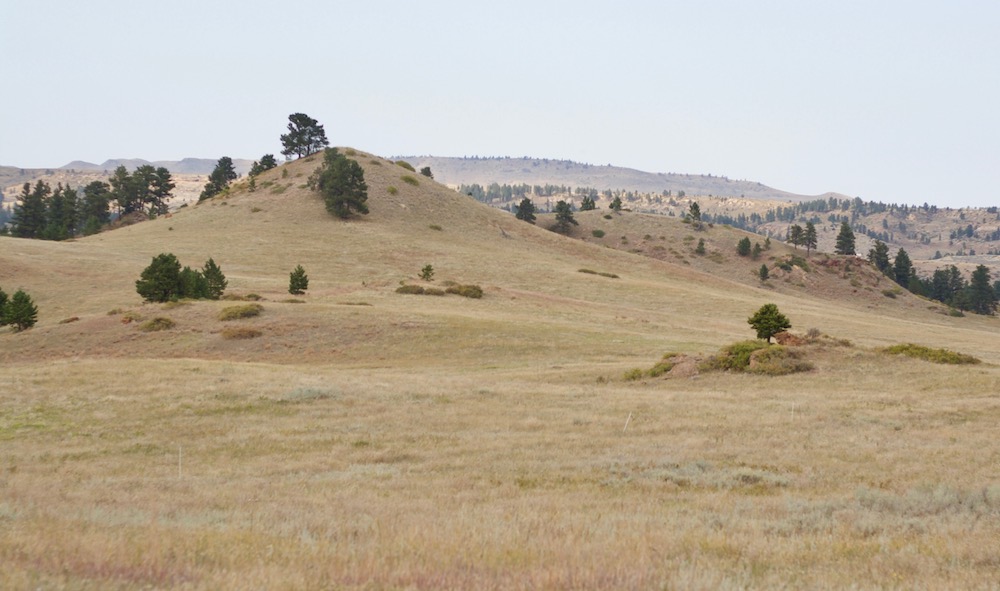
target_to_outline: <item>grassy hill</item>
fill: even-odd
[[[995,428],[1000,411],[996,318],[945,316],[939,306],[905,293],[887,295],[879,277],[850,259],[788,249],[777,242],[756,261],[735,255],[740,230],[718,226],[696,230],[675,217],[581,212],[568,237],[549,231],[545,214],[532,226],[371,154],[346,150],[365,169],[371,214],[346,221],[335,220],[304,184],[320,159],[300,159],[260,176],[255,193],[240,183],[228,194],[150,221],[74,241],[56,243],[0,237],[0,287],[28,290],[40,308],[40,322],[28,332],[0,334],[0,522],[0,587],[135,588],[652,588],[986,586],[994,579],[1000,509]],[[813,328],[829,337],[800,348],[814,370],[784,377],[708,372],[626,380],[627,371],[652,367],[667,352],[701,358],[753,334],[745,319],[767,301],[777,303],[800,335]],[[221,322],[220,311],[240,301],[142,304],[133,284],[144,267],[162,251],[195,268],[212,256],[227,275],[232,296],[259,295],[261,315]],[[951,366],[883,354],[877,349],[906,341],[976,355],[983,365]],[[483,299],[396,294],[401,283],[441,288],[449,282],[481,285]],[[305,296],[288,295],[288,273],[301,263],[311,279]],[[143,332],[143,323],[161,316],[176,323],[167,331]],[[764,285],[753,275],[762,263],[776,268]],[[426,264],[436,269],[433,283],[417,279]],[[698,239],[705,239],[706,255],[694,254]],[[796,255],[803,261],[777,272]]]

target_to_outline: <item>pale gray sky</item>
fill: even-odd
[[[289,113],[304,112],[324,123],[330,141],[383,155],[526,155],[623,166],[656,172],[708,173],[756,181],[805,195],[836,191],[870,200],[962,206],[1000,206],[1000,4],[991,0],[938,2],[905,1],[516,1],[510,2],[309,0],[286,2],[0,0],[0,53],[4,72],[0,102],[0,165],[53,168],[77,159],[100,163],[109,158],[253,157],[278,152]]]

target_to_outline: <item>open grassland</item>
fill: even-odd
[[[254,194],[241,191],[138,225],[66,244],[0,239],[0,287],[28,289],[40,307],[40,323],[24,334],[0,334],[0,588],[129,589],[479,589],[996,588],[1000,559],[1000,442],[1000,355],[994,318],[952,318],[913,296],[883,297],[860,271],[820,268],[768,287],[744,279],[761,261],[740,261],[723,247],[739,235],[721,227],[698,232],[670,218],[616,217],[607,234],[649,244],[642,253],[561,237],[456,195],[421,177],[417,186],[400,180],[409,170],[358,152],[369,186],[371,216],[344,223],[331,218],[301,186],[317,162],[295,162],[263,175]],[[628,369],[652,367],[667,352],[705,355],[752,335],[745,319],[765,302],[776,302],[799,333],[811,328],[852,343],[804,346],[812,372],[780,377],[720,373],[625,381]],[[174,252],[184,265],[198,266],[212,256],[230,279],[229,293],[262,295],[257,316],[219,320],[230,301],[141,305],[133,285],[141,270],[159,252]],[[941,365],[880,351],[900,343],[946,348],[984,361],[974,366]],[[397,295],[400,282],[444,289],[446,281],[483,286],[483,299]],[[289,302],[288,273],[299,263],[310,273],[310,289]],[[719,261],[695,260],[688,234],[706,238]],[[435,266],[434,283],[417,278],[426,263]],[[166,329],[146,332],[139,327],[160,317]],[[581,226],[609,221],[581,216]]]

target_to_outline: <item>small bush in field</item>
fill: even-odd
[[[624,373],[623,378],[626,381],[636,381],[641,379],[644,377],[644,373],[642,369],[638,368],[635,368],[628,370]]]
[[[747,371],[754,374],[776,376],[809,371],[814,368],[812,364],[801,359],[801,353],[795,350],[780,345],[776,345],[756,352],[751,355],[749,367]]]
[[[675,364],[674,360],[678,353],[666,353],[661,361],[648,370],[647,375],[652,378],[658,377],[671,371]]]
[[[396,293],[402,294],[415,295],[420,295],[424,294],[425,290],[422,286],[416,285],[403,285],[396,289]]]
[[[393,195],[397,195],[398,193],[398,189],[394,186],[389,186],[387,189],[388,194]]]
[[[604,231],[599,229],[596,229],[592,231],[592,236],[596,238],[601,238],[605,236],[605,232]]]
[[[227,340],[245,340],[260,337],[263,333],[259,330],[245,327],[226,327],[221,333],[222,337]]]
[[[454,294],[469,298],[478,299],[483,297],[483,291],[481,287],[477,285],[473,285],[460,285],[449,287],[446,291],[450,294]]]
[[[398,160],[394,163],[397,165],[412,172],[416,172],[415,168],[412,165],[407,162],[403,160]]]
[[[445,291],[441,289],[437,288],[425,288],[423,294],[423,295],[438,296],[445,296]]]
[[[415,186],[419,186],[419,180],[414,177],[410,175],[403,175],[401,178],[402,181],[408,184]]]
[[[226,307],[219,313],[219,321],[227,321],[254,317],[260,315],[263,310],[263,306],[256,303]]]
[[[172,319],[164,317],[156,317],[145,322],[139,326],[139,329],[145,332],[152,332],[166,330],[173,328],[177,325]]]

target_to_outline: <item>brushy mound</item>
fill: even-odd
[[[395,289],[396,293],[402,294],[415,295],[423,295],[425,292],[425,288],[421,286],[417,285],[403,285]]]
[[[903,355],[936,363],[945,364],[976,364],[981,363],[981,360],[970,355],[954,352],[943,348],[933,349],[925,346],[909,343],[905,343],[884,348],[880,351],[887,354],[899,355]]]
[[[226,321],[254,317],[259,315],[263,310],[263,306],[255,303],[236,306],[232,306],[225,308],[219,313],[219,321]]]
[[[718,353],[699,364],[699,371],[732,371],[774,376],[809,371],[814,368],[812,364],[802,359],[802,353],[799,349],[778,345],[771,345],[762,340],[749,340],[735,343],[724,348]]]

